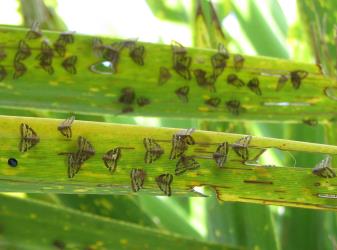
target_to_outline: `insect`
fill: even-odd
[[[73,122],[74,122],[75,118],[75,116],[72,116],[68,118],[61,123],[57,128],[63,136],[68,137],[66,138],[71,138],[72,136],[72,131],[71,127]]]
[[[156,177],[156,182],[160,190],[164,192],[165,195],[170,196],[171,196],[171,186],[173,179],[173,175],[168,173],[164,173],[166,174],[162,174]]]
[[[144,56],[145,50],[144,46],[136,46],[134,47],[130,50],[129,55],[135,63],[142,66],[143,64],[144,66]]]
[[[302,80],[307,77],[308,73],[308,72],[301,70],[298,70],[290,72],[290,78],[294,89],[298,89],[300,87],[301,83]]]
[[[239,114],[242,110],[240,101],[236,100],[229,100],[231,101],[227,101],[226,104],[228,111],[234,115],[239,115]]]
[[[183,155],[188,148],[188,145],[193,145],[196,143],[191,135],[195,130],[196,129],[190,128],[192,129],[180,130],[173,135],[172,138],[172,146],[169,159],[172,160]]]
[[[138,192],[141,188],[142,190],[143,186],[146,175],[145,171],[142,169],[134,169],[136,168],[132,169],[130,173],[131,183],[131,187],[133,191],[134,192]]]
[[[26,37],[26,39],[30,40],[40,38],[42,35],[42,33],[39,26],[40,26],[40,23],[35,21],[35,22],[32,23],[31,29],[27,32]]]
[[[176,175],[180,175],[187,171],[188,170],[192,170],[196,169],[200,167],[200,165],[194,158],[194,156],[188,156],[182,155],[178,161],[176,165],[175,174]]]
[[[205,100],[205,104],[209,106],[216,107],[218,107],[219,103],[220,105],[221,99],[216,97],[215,97],[213,98],[212,98]]]
[[[78,139],[78,151],[80,159],[81,164],[82,163],[87,160],[95,154],[95,151],[92,145],[87,139],[82,136],[79,136]]]
[[[215,86],[216,76],[213,74],[209,76],[206,76],[206,71],[199,69],[197,69],[193,71],[193,72],[196,78],[197,82],[197,84],[201,87],[205,87],[210,89],[210,90],[215,92],[216,91]]]
[[[64,250],[66,247],[66,245],[63,241],[59,240],[55,240],[53,241],[53,245],[56,249],[60,250]]]
[[[213,69],[213,73],[216,77],[220,75],[223,71],[227,64],[227,60],[229,59],[229,55],[223,44],[219,44],[218,47],[218,52],[214,55],[211,57],[211,61]]]
[[[79,171],[84,161],[82,161],[82,157],[79,151],[78,151],[74,153],[66,153],[68,156],[67,160],[68,164],[68,178],[73,178]],[[64,154],[62,153],[61,153],[59,154]]]
[[[219,145],[218,146],[216,150],[213,154],[213,159],[214,159],[216,163],[219,168],[222,168],[226,162],[228,155],[229,148],[228,146],[228,142],[224,142]]]
[[[188,101],[189,86],[184,86],[175,90],[175,93],[181,101],[187,103]]]
[[[105,165],[109,170],[112,173],[114,173],[117,167],[118,160],[121,158],[121,148],[117,147],[117,148],[112,149],[105,153],[102,159]]]
[[[250,80],[247,85],[248,88],[257,95],[261,96],[262,93],[260,88],[259,85],[259,80],[258,78],[254,78]]]
[[[186,55],[187,51],[185,47],[179,43],[175,41],[173,41],[171,42],[171,46],[173,54],[174,55]]]
[[[92,45],[93,52],[96,57],[102,57],[103,55],[104,46],[102,40],[99,38],[93,38]]]
[[[242,55],[236,54],[238,55],[234,55],[233,62],[234,60],[233,65],[234,63],[234,68],[238,71],[242,68],[245,60]]]
[[[158,85],[162,85],[168,81],[172,76],[168,68],[164,67],[160,67],[159,77],[158,81]]]
[[[4,66],[0,65],[0,81],[4,80],[6,78],[7,74],[7,72]]]
[[[75,65],[77,61],[77,56],[71,56],[67,58],[62,62],[62,67],[68,72],[72,74],[76,74],[77,73]]]
[[[164,152],[164,151],[161,147],[154,139],[150,138],[144,138],[143,141],[144,146],[146,151],[144,159],[145,164],[149,164],[159,159]]]
[[[138,40],[138,38],[132,38],[130,39],[131,38],[124,40],[121,42],[120,42],[123,48],[133,48],[135,47]]]
[[[134,102],[135,98],[135,93],[134,89],[130,87],[126,87],[126,88],[121,89],[121,95],[118,100],[120,103],[127,104],[132,104]]]
[[[105,45],[102,53],[102,57],[106,60],[110,61],[112,65],[114,73],[116,70],[119,59],[119,54],[121,49],[121,45],[118,43],[113,43],[113,44],[106,46]]]
[[[20,60],[25,60],[27,58],[31,55],[31,50],[29,46],[24,40],[20,40],[19,43],[18,47],[18,51],[16,53],[14,61],[17,62],[22,61]]]
[[[67,31],[69,32],[64,32],[60,34],[59,39],[63,41],[64,41],[65,44],[69,44],[74,43],[74,33],[76,32],[72,31]]]
[[[54,70],[52,66],[53,55],[54,55],[53,51],[51,47],[46,40],[41,43],[41,53],[38,55],[37,55],[36,59],[40,60],[40,61],[39,65],[46,71],[50,74],[50,75],[54,73]]]
[[[323,178],[332,178],[336,177],[336,175],[335,171],[331,166],[332,157],[331,156],[327,156],[327,157],[315,166],[312,171],[313,174]]]
[[[236,87],[241,87],[245,85],[245,84],[241,79],[240,80],[236,74],[229,74],[227,77],[227,83]]]
[[[277,83],[276,91],[278,91],[282,89],[287,81],[288,81],[288,77],[285,75],[281,75],[278,80],[278,85]]]
[[[27,151],[39,143],[40,140],[36,132],[28,125],[24,123],[21,123],[20,128],[20,134],[21,136],[19,146],[19,151],[21,152],[25,152]]]
[[[232,143],[232,147],[234,151],[238,156],[242,158],[243,161],[247,161],[249,158],[249,154],[248,147],[251,141],[252,137],[252,136],[249,135],[239,139],[238,141],[233,144]]]
[[[141,107],[145,106],[146,105],[150,104],[150,100],[148,98],[144,97],[141,97],[137,98],[137,104]]]
[[[17,79],[25,74],[27,70],[26,66],[22,63],[18,61],[15,61],[14,63],[14,67],[15,73],[14,71],[13,79]]]
[[[192,79],[191,78],[190,67],[192,59],[190,56],[188,56],[182,55],[184,56],[178,55],[180,56],[174,56],[173,67],[173,68],[176,72],[177,73],[185,79],[188,80]]]
[[[311,126],[317,126],[318,124],[318,123],[317,119],[303,119],[303,123],[308,125]]]

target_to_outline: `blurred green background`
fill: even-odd
[[[243,0],[212,0],[219,22],[212,22],[210,8],[207,1],[187,0],[47,0],[0,0],[0,24],[20,25],[29,27],[33,21],[38,20],[44,29],[57,30],[73,30],[79,33],[126,38],[138,38],[142,41],[170,44],[171,40],[178,41],[186,46],[197,47],[215,47],[214,40],[218,37],[225,43],[229,51],[243,54],[281,58],[314,64],[314,55],[308,28],[312,22],[317,24],[327,16],[327,36],[333,35],[332,27],[335,7],[333,1]],[[245,247],[249,249],[337,249],[337,220],[336,213],[293,208],[235,203],[219,203],[215,197],[201,198],[190,198],[135,196],[130,197],[116,196],[29,194],[16,194],[23,198],[28,197],[83,211],[173,232],[196,239]],[[156,126],[189,128],[194,127],[199,129],[232,132],[320,143],[337,144],[332,135],[334,126],[319,125],[313,127],[303,124],[272,124],[256,122],[237,122],[233,123],[213,122],[202,120],[164,119],[137,117],[118,117],[112,116],[96,117],[82,116],[77,119]],[[298,167],[312,166],[323,157],[297,154],[291,155],[273,151],[266,156],[269,164],[294,166]],[[15,112],[4,110],[2,114],[50,117],[59,117],[54,113]],[[196,18],[196,9],[199,3],[202,7],[203,19]],[[213,24],[218,24],[223,34],[217,27]],[[312,4],[315,8],[312,13]]]

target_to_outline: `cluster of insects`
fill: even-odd
[[[164,148],[158,143],[163,142],[171,142],[171,148],[169,156],[169,160],[177,160],[175,167],[174,174],[178,176],[186,172],[200,168],[200,164],[196,159],[213,159],[218,168],[224,168],[226,164],[229,154],[230,147],[243,163],[250,161],[249,152],[249,146],[253,137],[249,135],[243,137],[231,144],[226,141],[218,144],[213,152],[197,151],[201,153],[207,153],[207,155],[187,155],[189,147],[197,144],[204,145],[212,145],[214,144],[197,143],[192,136],[194,129],[182,129],[173,134],[171,140],[161,140],[150,138],[144,138],[143,143],[145,151],[144,162],[150,164],[158,160],[164,153]],[[77,150],[73,152],[63,152],[58,155],[66,155],[68,168],[67,170],[69,178],[74,178],[86,161],[95,155],[95,150],[92,144],[84,136],[79,136],[77,140]],[[27,124],[23,123],[20,126],[20,134],[19,151],[23,153],[28,151],[39,143],[40,139],[34,129]],[[136,148],[128,147],[116,147],[106,152],[102,157],[103,163],[110,173],[114,173],[122,156],[123,150],[133,150]],[[331,165],[331,156],[327,156],[324,160],[315,166],[312,171],[313,174],[323,178],[333,178],[337,176]],[[131,187],[132,191],[137,192],[143,188],[147,175],[145,170],[140,168],[132,168],[130,172]],[[159,188],[165,195],[169,196],[172,194],[171,187],[173,180],[173,174],[167,173],[163,173],[154,178]],[[72,139],[72,125],[76,116],[71,116],[58,125],[57,129],[62,135],[68,139]],[[10,158],[7,163],[14,168],[18,163],[16,159]]]
[[[122,109],[122,113],[134,112],[132,105],[136,102],[139,107],[142,107],[147,105],[150,104],[150,99],[146,97],[142,96],[136,98],[135,90],[133,88],[129,87],[126,87],[121,89],[121,93],[118,99],[118,102],[125,105],[126,106]]]
[[[104,60],[110,62],[110,68],[111,72],[117,72],[117,69],[121,53],[123,49],[128,49],[130,58],[138,65],[143,66],[144,64],[145,50],[145,46],[137,44],[137,39],[126,40],[119,42],[115,42],[105,46],[100,38],[94,38],[92,44],[92,49],[95,56]]]
[[[34,58],[39,61],[39,67],[46,71],[47,73],[51,75],[54,73],[54,69],[52,65],[53,60],[56,51],[58,56],[64,58],[61,65],[66,71],[72,74],[76,74],[76,68],[77,56],[70,56],[65,58],[66,52],[66,46],[69,44],[74,43],[74,37],[73,32],[66,32],[60,34],[58,38],[54,44],[52,44],[46,39],[42,40],[39,54]],[[28,43],[29,40],[40,39],[43,35],[39,27],[39,22],[34,22],[30,30],[26,34],[25,38],[19,41],[17,51],[14,57],[13,65],[14,69],[13,79],[17,79],[24,75],[27,71],[27,67],[23,62],[32,55],[32,49]],[[0,81],[4,79],[8,75],[7,71],[6,66],[0,65]],[[6,58],[7,54],[2,46],[0,49],[0,61]]]

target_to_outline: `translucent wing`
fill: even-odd
[[[336,175],[335,171],[331,166],[331,160],[332,160],[331,156],[328,156],[318,164],[316,165],[312,171],[313,174],[319,176],[323,178],[332,178],[336,177]]]
[[[65,44],[69,44],[74,43],[74,33],[76,32],[72,31],[66,31],[68,32],[64,32],[60,34],[59,39],[62,40]]]
[[[180,55],[185,55],[187,52],[186,48],[182,45],[176,41],[171,41],[171,46],[173,54]]]
[[[93,52],[96,57],[101,57],[103,56],[104,46],[102,40],[99,38],[93,38],[92,46]]]
[[[28,31],[26,35],[26,39],[28,39],[28,40],[40,38],[42,35],[42,33],[39,27],[40,26],[39,22],[33,22],[33,23],[30,30]]]
[[[27,151],[33,147],[39,142],[39,138],[35,131],[29,126],[26,124],[22,123],[20,126],[20,131],[21,137],[19,147],[19,151],[21,152],[25,152]]]
[[[77,72],[76,68],[77,56],[71,56],[67,58],[62,62],[62,67],[68,72],[72,74],[76,74]]]
[[[121,149],[119,148],[115,148],[113,149],[108,151],[102,158],[103,161],[105,165],[109,170],[112,173],[114,173],[117,167],[117,164],[119,160],[121,157]]]
[[[225,143],[220,144],[217,148],[213,155],[213,159],[214,159],[216,163],[219,168],[222,168],[226,162],[228,155],[229,148],[228,146],[228,142],[223,142]]]
[[[178,161],[176,165],[175,174],[176,175],[180,175],[187,171],[188,170],[192,170],[196,169],[200,167],[200,164],[195,160],[193,156],[186,156],[182,155]]]
[[[73,122],[74,122],[75,118],[75,116],[72,116],[68,118],[64,121],[58,126],[58,130],[60,131],[62,135],[68,138],[71,138],[72,136],[72,131],[71,127]]]
[[[249,156],[248,147],[251,141],[252,137],[252,136],[248,135],[250,136],[246,136],[240,139],[232,145],[232,147],[236,154],[244,160],[242,161],[244,161],[248,160]]]
[[[143,186],[146,174],[144,170],[142,169],[132,169],[130,173],[131,183],[131,187],[133,191],[134,192],[138,192]]]
[[[59,56],[64,57],[66,52],[66,45],[65,41],[59,38],[58,39],[54,44],[54,48],[57,53]]]
[[[170,196],[171,196],[171,184],[173,180],[173,175],[171,174],[165,173],[167,174],[162,174],[156,177],[156,182],[160,190],[163,191],[165,195]]]

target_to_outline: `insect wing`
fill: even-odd
[[[176,175],[180,175],[188,170],[192,170],[196,169],[200,167],[200,164],[193,158],[195,157],[190,156],[186,156],[182,155],[176,165],[175,173]]]
[[[243,56],[239,55],[235,55],[233,59],[234,61],[234,68],[238,71],[242,68],[244,63],[244,59]]]
[[[14,63],[14,67],[15,71],[13,77],[13,79],[17,79],[22,76],[27,72],[27,67],[22,63],[18,61],[15,61]]]
[[[134,192],[138,192],[143,186],[145,178],[145,171],[141,169],[132,169],[130,173],[131,183],[131,187],[133,191]]]
[[[131,50],[129,54],[133,61],[137,64],[142,66],[143,64],[144,66],[144,56],[145,50],[144,46],[138,46],[131,49]]]
[[[315,175],[325,178],[332,178],[336,177],[336,174],[334,170],[331,166],[331,162],[332,160],[331,156],[327,156],[326,158],[316,165],[312,171]]]
[[[217,148],[214,154],[213,153],[213,157],[216,163],[219,168],[222,168],[226,162],[228,154],[229,149],[228,144],[228,142],[223,142],[225,143],[220,144]]]
[[[173,180],[173,175],[171,174],[165,173],[167,174],[163,174],[156,177],[156,182],[160,190],[164,192],[165,195],[170,196],[171,196],[171,184]]]
[[[288,80],[288,77],[284,75],[281,75],[278,80],[278,85],[277,83],[276,91],[278,91],[282,89]]]
[[[294,89],[298,89],[300,87],[302,79],[303,80],[306,76],[307,78],[308,72],[302,70],[298,70],[296,71],[292,71],[290,74],[291,81]]]
[[[253,136],[246,136],[240,139],[235,143],[234,143],[232,147],[236,154],[240,157],[245,161],[248,160],[249,156],[248,147],[251,141],[252,137]]]
[[[76,74],[77,72],[76,68],[77,56],[71,56],[67,58],[62,62],[62,67],[68,72],[72,74]]]
[[[205,104],[209,106],[216,107],[218,107],[219,103],[220,105],[221,99],[216,97],[215,98],[211,98],[205,101]]]
[[[227,79],[227,83],[236,87],[243,87],[245,85],[243,81],[238,78],[237,75],[233,74],[229,74],[231,75],[228,75]]]
[[[261,96],[262,93],[260,88],[259,86],[259,82],[258,78],[254,78],[250,80],[247,85],[248,88],[257,95]]]
[[[112,173],[114,173],[117,167],[117,164],[121,156],[121,150],[120,148],[116,148],[107,152],[102,158],[105,165],[109,170]]]

